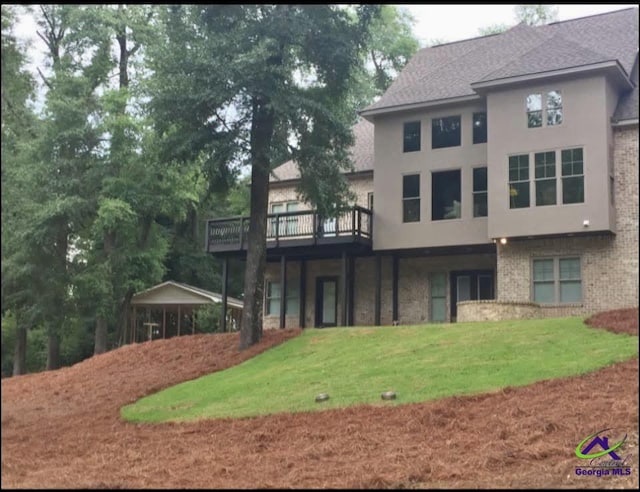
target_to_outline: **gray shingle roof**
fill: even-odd
[[[352,128],[354,135],[354,144],[350,150],[354,167],[354,172],[373,171],[374,135],[374,125],[366,120],[362,119]],[[298,179],[300,176],[298,168],[294,161],[288,161],[274,169],[270,178],[270,182],[275,182],[287,180]]]
[[[631,74],[638,49],[638,8],[632,8],[613,12],[540,26],[533,27],[520,24],[503,33],[422,49],[414,56],[385,93],[377,102],[367,107],[366,111],[474,95],[471,83],[543,72],[592,64],[604,61],[617,60],[627,74]]]

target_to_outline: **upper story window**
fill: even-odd
[[[561,124],[563,120],[562,103],[562,99],[561,92],[558,90],[547,92],[547,125],[552,126]]]
[[[419,120],[414,122],[404,122],[403,143],[403,152],[409,152],[420,151],[420,144],[421,124]]]
[[[436,118],[432,119],[432,148],[435,149],[456,146],[460,146],[461,142],[461,116],[455,116]]]
[[[584,203],[584,157],[583,148],[574,148],[533,153],[534,163],[535,206],[555,205],[559,203],[560,195],[563,204]],[[509,156],[509,188],[510,208],[524,208],[530,206],[530,189],[529,166],[530,154]],[[558,191],[558,176],[561,176],[561,195]],[[475,173],[474,175],[474,193],[475,189]]]
[[[561,150],[562,168],[562,188],[563,204],[584,203],[584,177],[583,152],[582,148]]]
[[[290,236],[298,234],[298,216],[286,216],[284,217],[274,217],[270,219],[271,223],[271,236],[273,237]],[[299,202],[295,201],[275,203],[271,204],[271,214],[283,214],[289,212],[294,212],[299,210]]]
[[[551,205],[556,205],[556,158],[555,151],[536,153],[534,157],[535,165],[535,188],[536,206]]]
[[[461,170],[454,170],[455,171],[432,172],[432,220],[439,220],[456,219],[461,218]]]
[[[524,208],[529,207],[530,201],[529,178],[529,154],[509,156],[509,186],[510,208]]]
[[[542,126],[542,94],[531,94],[527,96],[526,104],[527,114],[528,127],[531,128],[538,127]]]
[[[407,175],[403,176],[403,223],[414,222],[420,222],[420,174],[414,174],[412,175]]]
[[[561,124],[563,120],[562,98],[561,91],[557,90],[553,90],[545,93],[539,93],[529,94],[526,99],[527,123],[529,128],[542,127],[545,122],[547,126],[552,126]],[[545,100],[543,106],[543,95]]]
[[[473,144],[483,143],[487,143],[487,116],[485,112],[479,113],[473,113]]]
[[[488,215],[487,198],[487,167],[473,168],[473,217],[485,217]]]

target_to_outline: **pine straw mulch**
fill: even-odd
[[[553,380],[471,397],[458,397],[397,407],[365,406],[319,412],[275,415],[248,419],[222,419],[183,424],[131,424],[119,420],[120,407],[156,390],[238,363],[297,334],[300,330],[266,331],[262,342],[245,353],[237,352],[238,334],[188,336],[127,346],[61,370],[2,380],[2,487],[97,488],[421,488],[617,488],[638,487],[638,358],[581,376]],[[633,469],[629,477],[576,477],[575,466],[582,465],[574,454],[575,445],[588,435],[609,426],[630,433],[624,452]],[[617,326],[637,323],[638,309],[624,313],[626,322],[611,314]]]

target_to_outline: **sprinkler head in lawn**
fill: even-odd
[[[381,398],[384,400],[392,400],[396,399],[396,393],[392,391],[386,391],[381,394]]]
[[[321,393],[316,396],[315,399],[316,402],[319,403],[326,401],[329,399],[329,394],[325,393]]]

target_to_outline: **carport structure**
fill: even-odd
[[[223,304],[223,312],[226,311],[227,320],[221,323],[224,331],[228,325],[233,330],[239,328],[242,314],[243,304],[240,300],[227,296],[225,301],[223,295],[185,284],[172,281],[167,281],[133,295],[131,303],[132,313],[128,340],[133,343],[142,340],[151,340],[157,338],[168,338],[188,333],[195,334],[197,326],[197,310],[204,306],[212,304]]]

